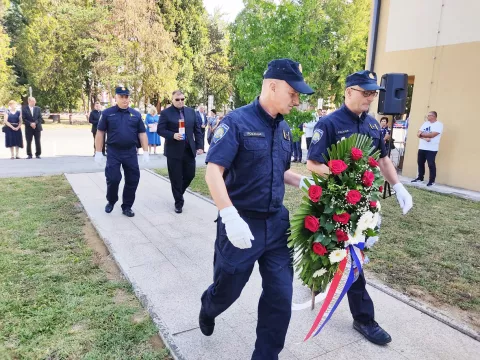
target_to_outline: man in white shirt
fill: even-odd
[[[423,181],[425,172],[425,161],[427,161],[429,169],[429,181],[427,186],[435,185],[436,169],[435,158],[439,148],[440,139],[443,132],[443,124],[437,120],[437,111],[430,111],[427,116],[427,120],[420,128],[416,136],[420,138],[417,162],[418,164],[418,175],[416,179],[412,180],[412,182],[419,182]]]
[[[313,115],[314,119],[308,123],[304,123],[304,131],[306,139],[307,151],[310,147],[310,146],[313,134],[314,128],[319,119],[323,116],[324,116],[324,110],[318,109],[317,108],[317,112],[318,116]]]

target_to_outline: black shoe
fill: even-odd
[[[182,213],[183,209],[182,211],[182,207],[177,207],[176,205],[175,210],[175,212],[179,214],[180,213]]]
[[[107,204],[105,207],[105,212],[107,213],[111,213],[114,207],[114,204],[108,203]]]
[[[41,158],[39,155],[35,157],[38,159],[42,159]]]
[[[107,156],[106,153],[102,153],[103,156]]]
[[[297,159],[294,159],[291,161],[292,163],[297,162]]]
[[[427,188],[428,187],[435,185],[435,183],[433,182],[428,182],[427,184]]]
[[[122,210],[122,214],[128,217],[134,217],[135,215],[135,213],[130,209],[132,208],[126,208]]]
[[[202,306],[200,311],[199,318],[199,326],[202,333],[206,336],[210,336],[213,334],[215,325],[215,318],[208,317],[204,311]]]
[[[375,344],[380,345],[384,345],[388,343],[392,340],[390,335],[378,325],[378,323],[373,320],[366,324],[363,324],[357,321],[353,321],[353,328],[362,334],[366,339]]]
[[[423,182],[423,179],[417,178],[411,181],[413,183],[419,182]]]
[[[32,159],[32,156],[30,155],[26,158],[28,159]]]

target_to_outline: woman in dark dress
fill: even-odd
[[[19,148],[23,148],[23,140],[21,128],[22,120],[20,111],[16,111],[16,107],[17,103],[12,100],[9,103],[9,108],[7,112],[8,117],[5,121],[5,147],[10,148],[11,154],[11,159],[20,159],[19,154]]]

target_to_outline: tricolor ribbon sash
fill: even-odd
[[[349,289],[356,279],[355,272],[361,273],[364,261],[364,256],[362,251],[364,247],[364,243],[360,243],[356,245],[349,245],[347,249],[347,256],[340,262],[339,267],[333,278],[331,283],[327,290],[325,299],[315,320],[310,330],[303,341],[307,340],[313,335],[314,336],[318,335],[327,322],[328,322]]]

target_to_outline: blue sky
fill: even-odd
[[[220,8],[225,15],[225,20],[226,20],[232,23],[238,13],[243,9],[243,0],[203,0],[205,6],[208,11],[211,15],[216,7]],[[281,0],[275,0],[278,4]]]

